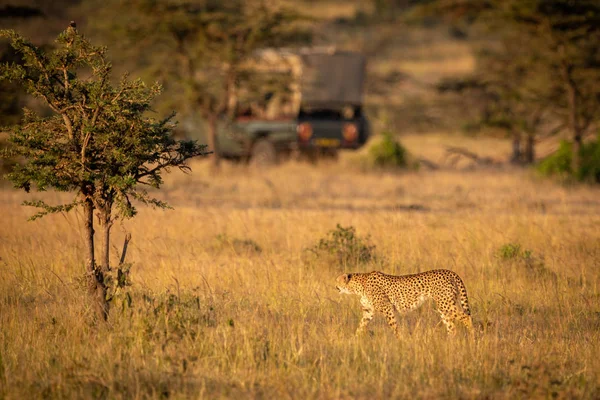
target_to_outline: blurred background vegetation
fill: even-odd
[[[375,133],[388,132],[401,140],[403,135],[436,133],[511,138],[512,150],[503,161],[521,165],[544,162],[541,172],[598,181],[597,123],[600,110],[600,4],[591,0],[472,0],[278,0],[267,2],[254,2],[198,0],[103,0],[77,1],[5,0],[0,7],[0,21],[3,27],[15,29],[38,45],[49,47],[56,35],[74,19],[79,30],[94,42],[108,46],[117,75],[127,72],[148,82],[159,81],[167,90],[154,106],[158,115],[178,111],[179,134],[207,141],[202,124],[226,113],[220,93],[234,86],[249,98],[258,98],[272,82],[250,75],[239,66],[246,55],[265,47],[328,46],[361,52],[368,57],[368,79],[366,87],[366,109]],[[19,122],[23,106],[41,109],[10,83],[2,82],[0,90],[0,126]],[[0,43],[0,60],[20,62],[6,43]],[[566,140],[569,156],[568,164],[559,156],[551,157],[559,148],[561,140]],[[427,165],[435,165],[436,160],[420,160]]]

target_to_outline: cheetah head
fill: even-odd
[[[353,292],[349,286],[350,285],[348,285],[352,277],[352,274],[343,274],[339,276],[338,276],[336,280],[336,288],[339,290],[340,294],[352,294]]]

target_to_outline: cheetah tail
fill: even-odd
[[[471,315],[467,294],[466,288],[462,280],[458,274],[454,274],[453,277],[454,282],[458,290],[458,300],[459,300],[463,310],[466,315]]]

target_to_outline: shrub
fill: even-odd
[[[562,140],[557,151],[540,162],[538,166],[538,171],[545,175],[549,176],[551,175],[566,176],[571,175],[572,151],[572,144],[566,140]]]
[[[380,167],[406,167],[408,164],[406,149],[396,140],[392,136],[389,132],[383,133],[383,139],[370,147],[369,152],[370,157],[374,165]]]
[[[583,145],[581,152],[581,166],[577,176],[579,180],[586,180],[593,181],[600,184],[600,133],[596,140]]]
[[[549,176],[557,176],[565,178],[572,177],[580,181],[591,181],[600,182],[600,135],[597,140],[583,144],[580,154],[581,158],[581,165],[578,171],[572,171],[572,143],[565,140],[561,141],[559,148],[556,152],[539,163],[538,167],[538,171],[544,175]]]
[[[507,243],[500,247],[497,252],[497,257],[504,262],[510,262],[517,266],[524,267],[527,272],[532,274],[536,277],[541,278],[555,278],[557,275],[546,267],[544,261],[543,256],[534,255],[533,251],[523,248],[519,243]]]
[[[503,260],[507,260],[522,259],[526,260],[531,258],[532,252],[529,250],[522,250],[521,244],[515,243],[508,243],[501,246],[498,252],[498,257]]]
[[[318,258],[323,258],[327,259],[333,257],[339,263],[346,265],[354,265],[375,260],[375,245],[370,244],[370,235],[364,238],[357,235],[354,226],[344,227],[337,223],[336,229],[329,231],[325,238],[320,239],[316,245],[306,250],[312,253]]]

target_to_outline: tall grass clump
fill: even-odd
[[[555,278],[556,274],[549,269],[545,264],[543,256],[536,254],[531,250],[525,248],[519,243],[511,242],[501,245],[496,254],[498,259],[505,265],[509,264],[514,266],[537,278],[546,278],[550,277]]]

